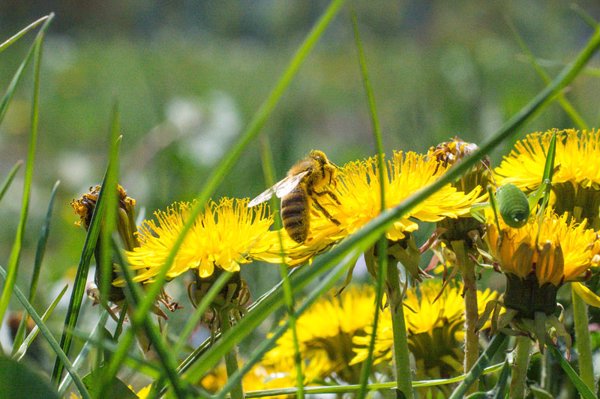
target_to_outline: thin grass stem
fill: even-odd
[[[516,339],[516,353],[512,367],[510,390],[510,397],[516,399],[524,398],[525,394],[527,373],[530,357],[530,352],[532,345],[532,340],[527,336],[518,336]]]
[[[579,374],[581,378],[590,389],[594,389],[595,385],[594,372],[592,357],[591,337],[589,331],[589,322],[587,306],[583,300],[571,286],[572,307],[575,335],[575,345],[577,349],[578,358]]]

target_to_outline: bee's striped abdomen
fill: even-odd
[[[306,239],[308,235],[310,220],[309,211],[308,196],[304,187],[301,183],[282,199],[281,206],[281,215],[284,227],[291,238],[298,243],[303,243]]]

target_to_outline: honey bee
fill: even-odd
[[[321,151],[313,149],[307,157],[294,165],[288,172],[286,177],[250,201],[247,207],[252,207],[270,199],[274,194],[281,199],[281,216],[285,230],[292,239],[298,243],[304,243],[307,239],[310,226],[310,211],[313,204],[325,216],[336,225],[340,224],[319,202],[318,198],[322,196],[327,195],[339,205],[340,201],[334,193],[326,188],[329,184],[335,184],[335,179],[338,167],[328,160],[327,156]]]

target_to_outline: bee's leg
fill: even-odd
[[[336,219],[322,206],[319,203],[316,199],[317,198],[313,198],[313,202],[319,211],[332,222],[337,225],[340,225],[340,222]]]
[[[313,193],[318,196],[329,195],[333,201],[337,203],[339,205],[341,205],[341,203],[338,198],[332,191],[326,190],[319,192],[313,190],[312,193]]]

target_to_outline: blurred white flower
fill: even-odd
[[[239,134],[241,127],[241,118],[232,97],[222,92],[214,92],[202,100],[195,98],[176,98],[170,101],[166,108],[167,120],[180,131],[179,151],[200,165],[209,166],[218,161],[229,146],[233,138]]]

